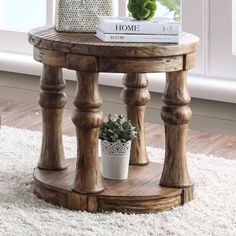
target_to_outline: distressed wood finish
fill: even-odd
[[[44,64],[49,65],[55,67],[61,67],[75,70],[84,71],[97,72],[98,70],[97,58],[93,56],[70,54],[63,53],[59,51],[56,51],[41,49],[35,47],[34,50],[34,58],[35,60]]]
[[[187,71],[181,71],[179,72],[175,72],[167,73],[167,80],[163,98],[165,105],[162,109],[162,118],[165,124],[165,159],[164,166],[160,183],[161,185],[171,187],[187,187],[191,185],[191,183],[188,171],[186,160],[186,151],[187,137],[188,123],[191,118],[192,114],[191,110],[188,105],[190,103],[191,99],[187,86]]]
[[[102,104],[102,100],[99,94],[98,87],[98,73],[91,73],[77,72],[78,83],[76,96],[75,99],[74,104],[76,107],[72,119],[76,127],[77,141],[78,150],[77,151],[77,164],[75,178],[73,186],[74,191],[82,193],[95,193],[103,191],[103,187],[98,160],[98,148],[99,128],[103,121],[103,116],[99,109]]]
[[[182,70],[188,70],[192,69],[195,65],[196,61],[196,52],[188,54],[187,53],[184,57],[184,69]]]
[[[62,76],[62,72],[60,68],[44,65],[43,73],[41,79],[41,87],[42,91],[39,97],[39,103],[42,108],[43,128],[43,137],[40,158],[38,163],[38,167],[43,169],[56,170],[60,170],[66,168],[66,165],[64,155],[62,136],[62,121],[63,109],[67,101],[67,97],[63,90],[65,87],[65,82]]]
[[[44,64],[47,65],[55,67],[66,67],[67,63],[67,61],[66,54],[63,53],[59,51],[55,51],[51,50],[40,49],[35,47],[34,50],[34,54],[33,52],[34,58],[35,60]]]
[[[159,180],[162,168],[162,165],[152,162],[148,165],[142,166],[131,166],[130,169],[128,181],[121,181],[104,179],[105,192],[95,194],[83,194],[72,191],[71,187],[73,182],[73,177],[75,173],[74,165],[76,161],[75,159],[68,159],[68,167],[66,170],[59,172],[46,172],[36,168],[34,171],[34,191],[37,195],[39,197],[51,203],[74,210],[85,210],[90,212],[109,211],[117,211],[125,213],[152,213],[167,210],[185,203],[193,199],[192,191],[194,186],[187,188],[178,188],[180,189],[162,187],[157,184]]]
[[[98,67],[97,58],[93,56],[80,55],[70,54],[67,57],[67,68],[79,71],[97,72],[98,72]]]
[[[130,73],[144,73],[163,72],[167,72],[183,70],[184,64],[184,59],[182,55],[181,56],[177,56],[175,57],[171,56],[167,57],[147,58],[136,58],[136,60],[123,58],[99,58],[99,71],[102,72]]]
[[[141,57],[150,58],[164,56],[162,57],[181,55],[187,54],[195,52],[199,45],[199,38],[191,34],[186,33],[182,35],[179,44],[151,43],[111,43],[103,42],[97,38],[94,34],[86,33],[63,33],[57,32],[54,28],[42,27],[29,32],[29,42],[35,47],[43,49],[60,51],[60,52],[73,54],[92,55],[100,57],[125,57],[129,58],[132,57],[136,58]]]
[[[43,118],[44,126],[43,143],[39,167],[56,170],[65,168],[65,163],[61,138],[61,122],[62,110],[65,104],[66,98],[63,92],[64,82],[61,76],[59,67],[72,69],[77,71],[78,83],[74,104],[76,108],[73,114],[72,119],[76,127],[77,145],[77,163],[73,170],[71,165],[60,173],[54,171],[46,173],[39,169],[35,169],[35,191],[38,196],[50,202],[72,209],[86,210],[92,212],[103,210],[114,210],[124,212],[134,212],[141,213],[162,211],[184,203],[192,199],[193,195],[193,189],[188,174],[186,160],[186,148],[187,124],[191,116],[191,111],[187,105],[191,100],[186,87],[186,71],[194,66],[195,60],[195,52],[199,45],[199,40],[195,35],[187,34],[181,35],[180,44],[136,43],[106,43],[96,38],[94,34],[68,33],[59,33],[51,28],[39,28],[29,33],[29,41],[34,47],[34,59],[44,64],[44,73],[41,86],[43,91],[40,97],[40,104],[43,109]],[[125,88],[121,95],[126,105],[128,117],[137,128],[138,138],[132,143],[129,180],[125,181],[116,181],[102,180],[98,158],[98,146],[99,128],[103,120],[103,116],[99,109],[102,104],[98,89],[98,72],[126,73],[124,80]],[[148,164],[148,160],[144,136],[144,117],[146,105],[150,97],[147,87],[148,83],[145,72],[167,72],[167,84],[164,96],[165,105],[162,111],[162,117],[165,123],[166,147],[165,163],[161,177],[162,166],[152,163]],[[158,186],[159,180],[162,185],[170,188]]]
[[[136,128],[137,134],[137,138],[132,141],[130,157],[130,164],[141,165],[148,163],[148,159],[145,141],[144,119],[147,101],[150,100],[150,94],[147,87],[148,86],[148,82],[146,74],[126,74],[123,79],[123,83],[126,88],[121,92],[121,96],[126,105],[126,109],[127,117],[132,123]]]

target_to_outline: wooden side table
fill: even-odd
[[[191,117],[192,113],[188,105],[191,100],[186,82],[187,76],[187,71],[193,67],[195,62],[195,52],[199,45],[199,40],[196,36],[189,34],[182,35],[180,45],[170,44],[132,43],[103,43],[92,34],[66,33],[58,33],[52,28],[39,28],[29,33],[29,41],[34,47],[34,59],[44,64],[41,82],[41,92],[39,98],[39,103],[42,108],[43,122],[43,133],[42,148],[38,166],[34,171],[34,190],[37,196],[47,201],[67,208],[95,212],[103,210],[144,213],[149,212],[156,212],[169,209],[189,201],[193,198],[193,186],[190,180],[186,162],[186,147],[188,123]],[[130,159],[130,168],[128,180],[120,181],[102,179],[100,171],[98,153],[98,144],[99,128],[103,121],[103,115],[99,109],[102,104],[102,99],[99,93],[98,82],[99,72],[125,73],[123,81],[125,87],[121,93],[121,97],[126,105],[127,116],[137,128],[138,136],[133,142]],[[146,105],[150,97],[147,87],[148,83],[146,74],[154,72],[167,72],[167,80],[163,100],[165,104],[162,110],[161,115],[165,125],[166,145],[164,166],[159,164],[148,161],[144,135],[144,116]],[[75,124],[78,144],[77,159],[65,159],[63,150],[61,125],[63,109],[67,100],[66,94],[62,91],[65,87],[65,82],[62,77],[61,68],[67,68],[77,71],[78,83],[74,104],[76,108],[73,114],[72,119]]]

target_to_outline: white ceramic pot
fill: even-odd
[[[101,140],[102,161],[102,174],[104,178],[113,179],[127,179],[128,177],[129,163],[130,153],[131,141],[125,142],[127,143],[121,143],[120,141],[114,142],[116,143],[109,142],[105,140]]]

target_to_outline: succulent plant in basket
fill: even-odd
[[[125,116],[119,115],[112,115],[110,114],[107,121],[102,124],[100,128],[100,134],[99,136],[101,140],[102,160],[102,171],[103,177],[111,179],[126,179],[128,176],[128,172],[130,152],[131,142],[136,136],[136,132],[130,121],[126,120]]]

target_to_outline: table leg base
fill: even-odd
[[[93,212],[110,211],[114,211],[126,213],[154,213],[172,209],[172,208],[183,204],[193,199],[193,185],[187,188],[173,188],[163,187],[159,185],[159,181],[163,165],[152,162],[144,166],[130,166],[129,173],[129,178],[126,180],[111,180],[105,179],[103,180],[105,189],[102,193],[94,194],[82,194],[74,192],[72,189],[74,179],[76,159],[68,159],[67,162],[68,168],[60,172],[54,171],[42,170],[38,168],[34,168],[34,193],[40,198],[55,205],[57,205],[74,210],[79,210]]]

